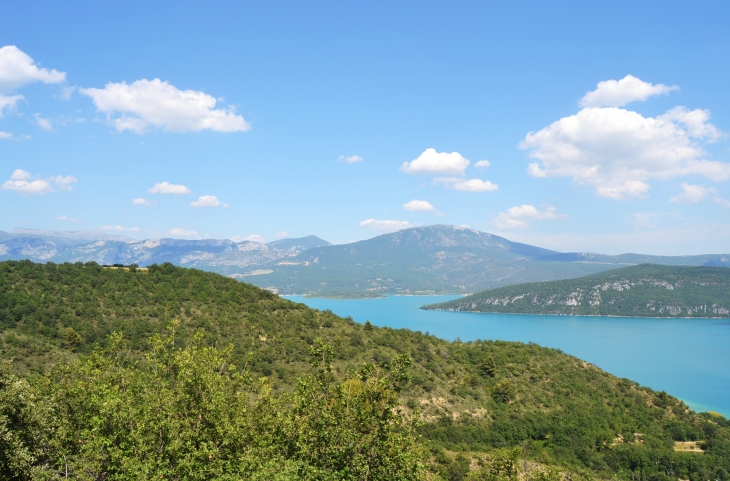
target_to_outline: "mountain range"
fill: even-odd
[[[28,259],[38,262],[96,262],[103,265],[137,263],[140,267],[167,262],[177,265],[215,272],[246,281],[282,294],[304,294],[316,296],[375,296],[401,294],[471,293],[507,285],[574,278],[631,265],[646,263],[673,265],[730,267],[730,255],[662,256],[627,254],[614,256],[591,253],[565,253],[511,241],[501,237],[469,228],[445,225],[435,225],[407,229],[348,244],[334,245],[315,236],[277,240],[266,244],[251,241],[158,239],[137,240],[96,231],[64,232],[16,229],[9,233],[0,231],[0,261]]]

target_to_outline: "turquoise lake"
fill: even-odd
[[[459,338],[463,341],[485,339],[530,342],[558,349],[594,364],[607,372],[636,381],[655,390],[663,390],[685,401],[689,406],[698,411],[716,411],[730,418],[730,319],[719,320],[517,315],[428,311],[419,309],[422,305],[450,300],[458,296],[408,296],[361,300],[332,300],[290,296],[286,298],[320,310],[329,309],[342,317],[351,316],[358,322],[369,320],[376,325],[426,332],[448,340]]]

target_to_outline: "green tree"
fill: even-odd
[[[199,332],[184,346],[174,344],[178,322],[171,323],[168,336],[155,335],[150,339],[151,351],[139,360],[128,356],[121,334],[112,334],[106,348],[55,371],[45,389],[46,396],[55,402],[55,413],[48,417],[61,420],[56,435],[43,447],[51,460],[44,465],[46,478],[64,472],[79,480],[113,479],[118,480],[183,479],[192,481],[245,479],[362,480],[422,480],[424,453],[416,439],[413,422],[405,420],[398,411],[398,392],[408,378],[406,371],[410,361],[407,356],[398,356],[385,371],[369,363],[342,383],[335,382],[330,363],[333,349],[318,339],[310,348],[315,375],[301,378],[295,395],[275,395],[270,381],[264,378],[256,379],[230,362],[231,348],[219,349],[203,345],[204,332]],[[29,466],[35,461],[31,452],[24,463]],[[20,432],[34,432],[21,427]]]
[[[494,358],[492,355],[488,355],[483,358],[478,367],[480,374],[485,377],[494,377],[496,373],[496,363]]]
[[[470,481],[515,481],[519,480],[518,462],[522,457],[522,449],[518,447],[516,448],[499,450],[493,453],[487,463],[479,469],[470,473],[467,479]]]
[[[50,414],[47,404],[38,395],[36,391],[28,382],[13,375],[10,371],[11,361],[4,360],[0,362],[0,478],[6,480],[30,480],[35,467],[43,455],[43,449],[51,432]]]
[[[422,479],[425,472],[423,461],[425,453],[415,437],[415,420],[407,421],[400,415],[398,394],[408,379],[407,370],[411,359],[406,355],[397,356],[389,365],[387,370],[369,363],[340,384],[331,384],[331,363],[332,349],[318,338],[311,349],[312,365],[318,370],[315,376],[300,379],[298,389],[293,399],[293,407],[289,425],[293,431],[288,435],[295,446],[296,458],[314,472],[338,474],[331,479],[358,480]]]
[[[494,387],[492,391],[492,395],[496,401],[504,403],[508,403],[514,398],[515,392],[514,387],[510,381],[505,379],[498,382]]]
[[[71,351],[75,351],[82,342],[83,340],[81,335],[71,327],[67,327],[63,333],[62,340],[62,344],[63,348]]]

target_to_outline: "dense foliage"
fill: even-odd
[[[267,379],[254,380],[247,371],[230,363],[227,351],[200,345],[203,336],[196,335],[185,348],[174,347],[174,331],[166,337],[153,336],[151,351],[137,362],[126,356],[121,336],[113,334],[108,348],[61,367],[37,382],[35,389],[4,371],[0,375],[0,382],[23,386],[25,397],[12,388],[0,400],[1,411],[19,410],[20,418],[11,424],[9,443],[0,446],[3,479],[148,480],[152,479],[197,480],[259,479],[264,480],[413,480],[424,479],[423,450],[417,443],[413,428],[396,411],[398,389],[403,384],[407,357],[401,357],[384,371],[368,363],[342,383],[331,382],[327,346],[318,341],[312,351],[319,374],[302,378],[294,395],[275,396]],[[29,410],[29,398],[39,407]]]
[[[486,291],[444,303],[424,306],[429,309],[510,313],[575,315],[603,315],[653,317],[730,317],[730,269],[723,267],[664,266],[645,264],[610,271],[576,279],[515,285]]]
[[[381,432],[409,458],[398,466],[409,466],[414,477],[420,450],[428,449],[427,470],[445,479],[491,479],[508,471],[515,446],[529,462],[517,463],[523,472],[536,463],[572,472],[572,476],[630,479],[730,479],[730,426],[723,417],[692,414],[680,400],[617,378],[571,356],[535,345],[495,341],[447,342],[426,334],[359,324],[285,300],[258,288],[213,274],[163,265],[145,270],[104,269],[94,264],[35,264],[23,261],[0,263],[0,313],[2,358],[15,358],[15,375],[6,372],[2,398],[16,415],[5,423],[26,423],[32,442],[8,441],[4,446],[22,446],[31,457],[53,432],[76,433],[42,453],[57,470],[62,456],[77,473],[113,459],[134,463],[181,466],[212,454],[218,474],[235,450],[238,469],[270,469],[263,465],[246,465],[253,457],[271,461],[272,469],[296,469],[297,476],[312,471],[315,480],[346,468],[338,459],[353,459],[350,474],[368,464],[347,450],[356,445],[378,446],[375,439],[356,437],[354,426],[366,426],[365,432]],[[74,428],[49,426],[33,421],[49,406],[36,399],[62,399],[64,409],[51,418],[71,423]],[[161,430],[184,462],[152,453],[152,428]],[[363,409],[387,405],[388,422],[372,414],[352,420],[346,410],[359,402]],[[699,441],[704,454],[674,452],[674,441]],[[262,446],[249,444],[238,428],[256,429],[260,420]],[[211,394],[211,408],[190,401],[202,385]],[[210,424],[201,431],[190,424],[203,411],[210,413]],[[173,319],[179,319],[172,349],[172,336],[157,337]],[[420,411],[422,424],[415,428],[421,439],[416,446],[409,420]],[[399,392],[393,385],[404,382],[405,354],[411,359],[408,382]],[[283,455],[278,443],[294,439],[296,450]],[[221,444],[214,453],[194,439]],[[312,377],[311,352],[321,359]],[[83,444],[93,443],[103,434],[93,451],[83,451]],[[535,469],[535,476],[551,477],[551,470]],[[140,432],[134,418],[149,419]],[[139,386],[123,393],[120,386]],[[123,446],[107,452],[101,447]]]

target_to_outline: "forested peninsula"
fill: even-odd
[[[282,299],[267,291],[219,275],[168,264],[112,269],[92,263],[60,264],[11,261],[0,264],[0,479],[29,479],[322,480],[500,480],[621,479],[625,480],[730,479],[730,423],[718,414],[692,412],[681,400],[614,376],[563,352],[530,344],[497,341],[449,342],[418,332],[375,327]]]
[[[509,313],[565,315],[725,318],[730,317],[730,269],[725,267],[670,266],[643,264],[567,280],[521,284],[489,290],[443,303],[427,305],[423,309]]]

